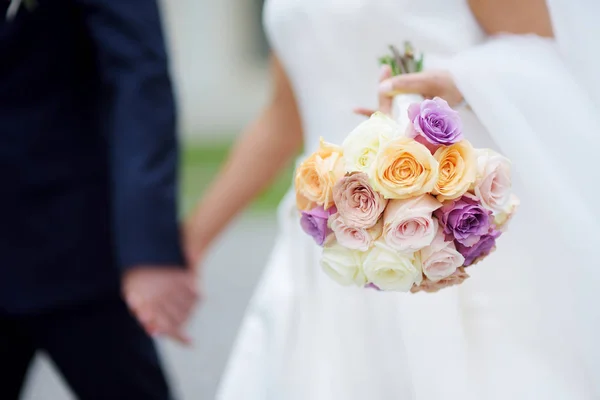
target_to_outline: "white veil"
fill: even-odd
[[[593,0],[548,0],[556,41],[534,36],[500,35],[481,45],[461,53],[453,60],[451,69],[459,88],[502,152],[511,159],[529,204],[523,204],[522,213],[536,214],[535,227],[530,229],[531,236],[524,245],[540,256],[529,272],[538,304],[540,325],[547,334],[539,338],[539,346],[546,351],[558,353],[563,358],[576,358],[587,375],[587,382],[597,387],[591,388],[600,397],[600,257],[595,256],[596,248],[600,248],[600,219],[596,210],[600,194],[600,75],[597,70],[600,65],[600,56],[596,49],[600,40],[600,24],[595,20],[600,13],[600,3]]]

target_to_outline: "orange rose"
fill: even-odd
[[[343,177],[344,173],[344,165],[341,148],[332,144],[327,143],[321,138],[319,149],[309,156],[297,169],[295,179],[296,196],[298,208],[302,210],[307,210],[313,208],[317,205],[323,206],[324,209],[328,209],[334,205],[333,196],[333,187],[337,181]]]
[[[439,176],[434,188],[433,194],[436,195],[439,201],[452,200],[460,197],[467,192],[476,179],[477,175],[477,159],[472,145],[468,141],[464,140],[447,147],[445,146],[440,147],[434,154],[435,159],[439,162]]]
[[[388,199],[405,199],[431,192],[438,178],[438,163],[427,148],[413,139],[403,137],[399,137],[387,143],[378,153],[373,163],[371,176],[373,188]]]

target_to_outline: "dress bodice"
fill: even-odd
[[[272,46],[286,69],[295,91],[303,122],[307,150],[313,150],[321,136],[329,141],[339,143],[362,118],[352,115],[352,109],[359,106],[375,106],[379,66],[377,60],[381,56],[389,53],[388,45],[393,44],[400,47],[406,40],[411,41],[416,48],[425,54],[425,68],[442,67],[444,62],[456,53],[481,41],[485,37],[464,0],[267,0],[264,17],[266,29]]]

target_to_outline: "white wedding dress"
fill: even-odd
[[[562,243],[544,214],[516,165],[514,184],[523,206],[498,244],[498,249],[488,260],[469,271],[473,277],[459,288],[447,289],[436,294],[398,294],[340,287],[319,269],[319,248],[300,228],[292,193],[285,197],[279,209],[280,233],[266,270],[250,304],[217,395],[218,400],[461,400],[520,399],[568,400],[591,399],[591,376],[573,345],[579,330],[569,309],[574,303],[571,289],[548,296],[546,290],[536,290],[545,269],[559,283],[571,278],[561,260],[569,257],[552,247]],[[337,144],[362,120],[350,111],[357,106],[375,106],[378,75],[377,57],[388,53],[388,44],[401,45],[407,39],[425,54],[425,68],[457,69],[457,76],[463,70],[455,57],[486,40],[464,0],[271,0],[266,3],[265,19],[268,35],[293,84],[302,117],[307,154],[316,148],[320,137]],[[478,147],[490,147],[506,151],[471,112],[462,110],[466,136]],[[506,115],[519,111],[505,108]]]

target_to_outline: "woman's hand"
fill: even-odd
[[[391,70],[388,66],[384,66],[380,75],[379,96],[379,111],[391,115],[393,97],[401,93],[419,94],[426,98],[440,97],[447,101],[451,107],[455,107],[463,102],[463,96],[457,88],[451,75],[448,71],[440,70],[425,71],[418,73],[404,74],[391,77]],[[356,108],[355,113],[369,117],[375,110],[364,108]]]

